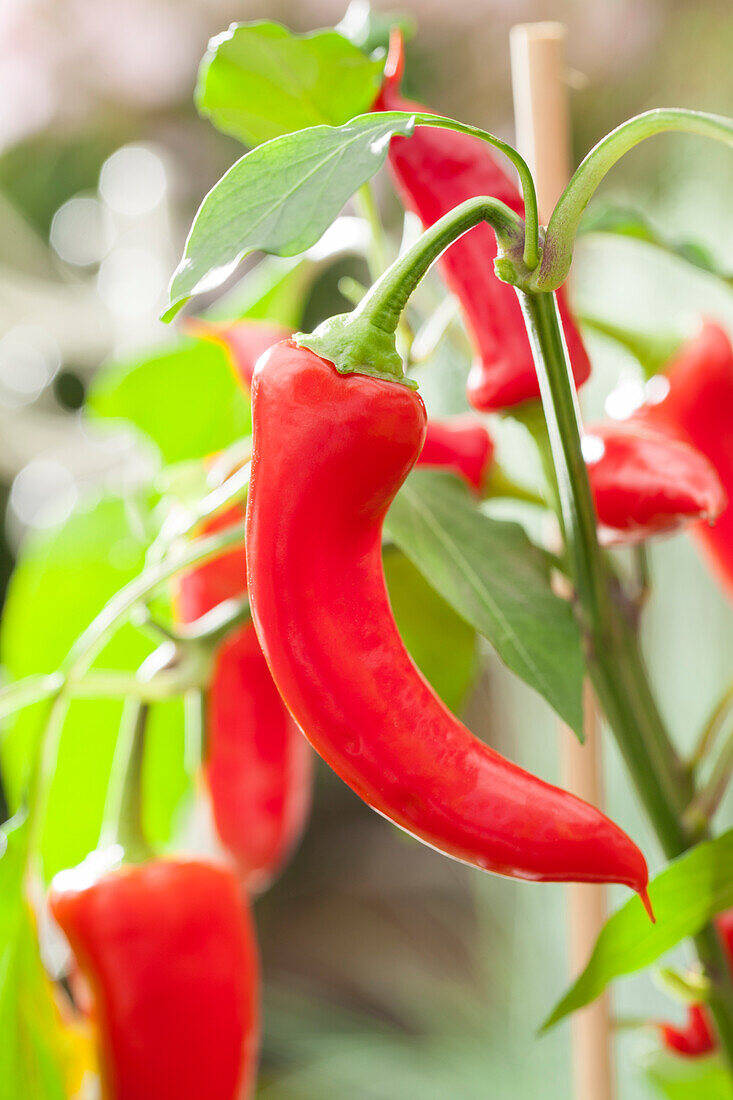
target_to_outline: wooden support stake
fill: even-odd
[[[570,126],[564,25],[557,23],[533,23],[513,26],[510,37],[512,76],[517,146],[527,161],[535,179],[541,220],[545,223],[569,178],[570,154]],[[574,1100],[613,1100],[612,1028],[609,996],[605,995],[572,1017],[572,1071]],[[572,731],[560,725],[560,742],[565,787],[600,808],[602,801],[600,738],[600,716],[589,682],[584,689],[584,720],[585,744],[581,747]],[[572,884],[567,888],[569,939],[569,962],[573,976],[583,968],[606,918],[605,888],[596,885]]]

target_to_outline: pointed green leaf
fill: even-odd
[[[505,664],[544,697],[576,734],[582,736],[582,688],[584,669],[578,628],[568,603],[553,594],[547,557],[530,542],[521,526],[487,517],[458,479],[447,473],[424,469],[413,471],[389,511],[386,526],[388,534],[453,608],[490,641]]]
[[[323,124],[339,125],[369,110],[378,93],[382,76],[383,62],[372,60],[346,38],[334,30],[323,30],[297,36],[279,23],[263,21],[233,25],[225,32],[212,39],[200,67],[196,96],[197,109],[221,130],[234,136],[247,145],[254,146],[286,133]]]
[[[556,1006],[543,1026],[543,1030],[551,1027],[569,1014],[586,1005],[599,996],[612,980],[648,966],[683,939],[696,934],[717,914],[733,906],[733,829],[714,840],[702,843],[674,861],[650,883],[649,892],[657,923],[651,924],[638,898],[633,898],[609,918],[599,936],[589,962],[577,980]]]
[[[409,135],[414,127],[414,116],[400,112],[360,115],[341,127],[319,126],[278,137],[259,146],[236,162],[206,196],[194,220],[181,260],[170,286],[170,306],[163,318],[169,321],[191,295],[221,287],[245,256],[257,249],[286,257],[298,254],[317,242],[355,191],[375,174],[385,160],[393,134]]]

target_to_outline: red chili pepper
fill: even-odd
[[[603,541],[610,543],[639,541],[655,534],[669,533],[689,521],[702,519],[713,521],[727,505],[727,497],[713,466],[702,454],[689,444],[632,419],[622,423],[606,422],[587,426],[584,436],[583,448]]]
[[[446,282],[461,304],[467,328],[478,353],[468,380],[468,399],[475,408],[488,411],[511,407],[539,396],[536,372],[520,306],[513,288],[496,277],[493,264],[497,254],[496,237],[488,225],[477,225],[448,248],[439,262]],[[520,192],[497,163],[489,146],[483,140],[445,129],[418,127],[410,138],[395,137],[390,144],[389,165],[400,196],[406,208],[418,216],[425,227],[431,225],[464,200],[485,194],[499,199],[522,217],[525,209]],[[425,112],[429,109],[403,98],[399,91],[404,63],[403,40],[398,30],[390,38],[390,50],[385,69],[385,80],[374,109],[380,111],[399,110]],[[581,385],[589,376],[591,363],[560,291],[558,298],[564,331],[576,384]]]
[[[628,884],[645,896],[648,869],[640,851],[622,831],[593,807],[523,771],[478,740],[445,707],[413,664],[399,636],[387,597],[381,554],[382,526],[387,509],[422,451],[427,417],[421,398],[407,386],[363,373],[340,374],[331,363],[289,340],[276,346],[258,362],[252,387],[254,439],[246,534],[250,599],[255,625],[276,684],[303,731],[323,758],[362,799],[397,825],[442,852],[486,870],[519,878],[549,881],[615,881]]]
[[[699,525],[694,532],[723,587],[733,596],[733,350],[729,337],[717,323],[707,323],[697,337],[687,343],[672,361],[665,373],[669,387],[667,394],[658,403],[646,405],[639,413],[649,424],[683,437],[708,458],[716,470],[729,499],[728,506],[712,527],[706,524]]]
[[[235,876],[229,871],[201,860],[156,860],[95,874],[88,862],[55,878],[49,897],[51,911],[63,931],[92,990],[105,1097],[111,1100],[202,1100],[244,1100],[252,1094],[258,1047],[258,964],[255,935],[249,911]]]
[[[282,867],[301,834],[310,807],[313,759],[309,746],[285,707],[269,672],[251,621],[231,634],[219,648],[206,701],[206,746],[203,774],[210,794],[214,822],[221,842],[235,858],[240,873],[250,890],[262,890]],[[246,561],[243,547],[230,551],[181,576],[175,608],[183,621],[195,620],[225,600],[246,594]],[[244,512],[238,506],[205,524],[204,531],[212,534],[242,521]]]
[[[442,420],[431,420],[427,422],[425,441],[417,463],[422,466],[447,468],[458,474],[472,487],[479,490],[483,487],[494,456],[494,444],[488,431],[477,419],[469,414]]]
[[[682,1026],[660,1024],[659,1028],[663,1043],[668,1049],[686,1057],[697,1057],[708,1054],[717,1048],[717,1042],[713,1028],[708,1016],[708,1011],[703,1005],[693,1005],[688,1007],[686,1024]],[[720,935],[730,964],[733,969],[733,909],[718,917],[715,923]]]
[[[245,319],[232,322],[211,322],[198,318],[185,318],[183,324],[183,331],[192,336],[210,340],[222,346],[227,353],[230,362],[241,384],[248,390],[250,386],[254,367],[257,360],[268,348],[290,335],[290,331],[283,326],[264,321],[256,321]]]

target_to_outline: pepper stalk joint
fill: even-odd
[[[484,221],[489,223],[496,233],[499,246],[498,266],[501,270],[500,277],[517,285],[524,285],[529,273],[522,257],[524,246],[524,222],[509,207],[494,198],[479,196],[460,204],[424,232],[381,276],[351,313],[338,315],[325,321],[311,334],[296,334],[294,340],[298,346],[307,348],[333,364],[340,373],[359,373],[400,383],[414,389],[417,383],[405,377],[403,362],[397,350],[395,335],[400,318],[410,296],[431,266],[450,245],[468,230]]]

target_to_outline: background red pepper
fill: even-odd
[[[447,468],[458,474],[474,489],[481,490],[484,486],[494,457],[494,444],[488,431],[476,417],[469,414],[440,420],[427,421],[425,441],[417,463],[422,466]]]
[[[277,692],[251,622],[235,630],[219,648],[206,700],[204,776],[210,795],[214,822],[221,841],[236,860],[241,875],[251,890],[262,890],[283,865],[302,832],[310,808],[313,764],[312,752]],[[246,559],[243,545],[181,576],[175,606],[183,621],[193,621],[225,600],[246,594]],[[237,506],[204,525],[208,534],[242,522],[243,510]]]
[[[496,277],[493,264],[498,251],[494,233],[486,224],[473,228],[448,248],[439,263],[447,284],[460,301],[467,328],[478,353],[468,380],[468,399],[475,408],[487,411],[508,408],[539,396],[535,367],[520,307],[513,288]],[[411,138],[395,137],[390,144],[389,165],[404,207],[417,215],[425,227],[431,225],[464,200],[481,195],[494,196],[523,217],[525,208],[517,187],[498,164],[489,146],[483,140],[444,129],[418,127]],[[373,110],[430,111],[427,107],[404,99],[399,91],[404,63],[403,41],[398,30],[391,37],[384,84]],[[581,385],[590,374],[590,363],[579,334],[571,318],[561,290],[558,299],[564,331],[576,384]]]
[[[588,425],[584,434],[584,450],[589,478],[602,535],[606,542],[637,542],[655,534],[669,533],[691,520],[715,520],[727,506],[727,496],[711,463],[697,450],[687,443],[632,419],[621,423],[611,421]]]
[[[51,912],[63,931],[92,990],[104,1093],[110,1100],[243,1100],[252,1095],[258,1048],[258,959],[251,917],[236,877],[228,870],[203,861],[176,859],[124,866],[93,879],[85,865],[56,877],[49,896]]]
[[[712,1052],[717,1046],[714,1030],[706,1008],[701,1005],[692,1005],[688,1007],[686,1024],[682,1026],[667,1024],[660,1025],[660,1032],[664,1045],[670,1050],[687,1057],[698,1057]],[[733,909],[717,918],[716,923],[728,957],[729,963],[733,968]]]
[[[669,387],[667,394],[659,402],[646,405],[639,413],[648,423],[681,436],[707,457],[715,468],[728,495],[729,503],[714,525],[700,524],[694,534],[704,550],[708,563],[733,599],[733,349],[728,335],[718,323],[708,322],[694,339],[690,340],[672,360],[665,372]]]
[[[247,516],[248,585],[254,621],[276,684],[307,737],[332,768],[374,809],[438,850],[481,868],[520,878],[549,881],[619,881],[645,894],[647,871],[643,855],[629,838],[595,808],[523,771],[480,742],[445,708],[410,659],[397,630],[386,591],[381,550],[383,520],[389,505],[422,451],[427,416],[420,395],[402,384],[362,374],[339,374],[332,364],[290,340],[277,345],[259,361],[252,382],[254,442]]]

